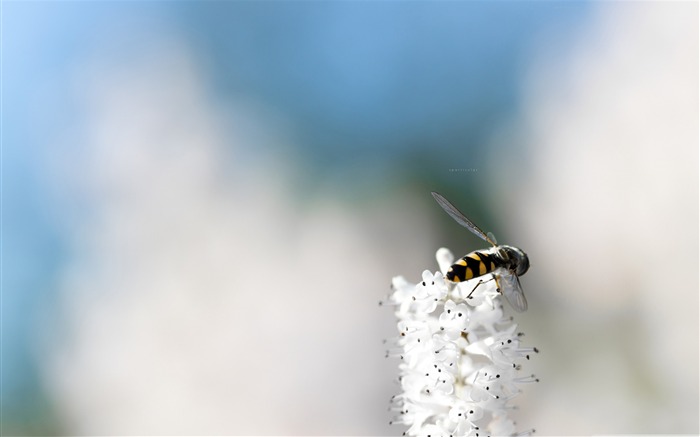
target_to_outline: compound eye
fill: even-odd
[[[526,273],[529,269],[529,260],[527,256],[528,255],[523,254],[523,256],[519,258],[518,268],[516,273],[519,277]]]

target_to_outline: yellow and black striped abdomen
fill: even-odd
[[[446,277],[449,281],[456,282],[460,282],[464,281],[487,274],[495,270],[501,264],[495,256],[484,251],[474,251],[460,259],[449,268]]]

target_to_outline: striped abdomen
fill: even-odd
[[[449,281],[456,282],[461,282],[490,273],[500,266],[502,263],[495,255],[484,251],[474,251],[460,259],[449,268],[446,277]]]

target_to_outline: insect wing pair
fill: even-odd
[[[519,270],[519,263],[525,263],[525,271],[529,265],[526,255],[521,250],[504,246],[499,246],[493,234],[484,232],[439,193],[433,192],[431,193],[439,205],[458,223],[469,230],[480,238],[489,243],[494,247],[487,252],[493,253],[492,258],[495,262],[497,268],[488,274],[492,274],[496,281],[499,289],[511,306],[517,311],[522,312],[527,310],[528,305],[516,271]],[[523,258],[517,258],[513,259],[509,254],[507,248],[516,250],[522,253]],[[477,251],[481,253],[486,253],[486,251]]]
[[[499,275],[496,281],[499,283],[501,291],[511,306],[518,312],[523,312],[527,310],[528,306],[525,296],[520,283],[519,277],[511,271],[505,270],[507,273]]]

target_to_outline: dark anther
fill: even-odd
[[[458,312],[458,317],[461,317],[462,315],[461,311],[459,314]]]
[[[537,347],[534,347],[533,349],[535,353],[539,353],[539,351]]]
[[[423,281],[422,284],[424,287],[426,285],[425,281]]]
[[[470,410],[469,413],[470,414],[474,414],[474,410]]]
[[[432,281],[432,285],[434,285],[434,281]]]

